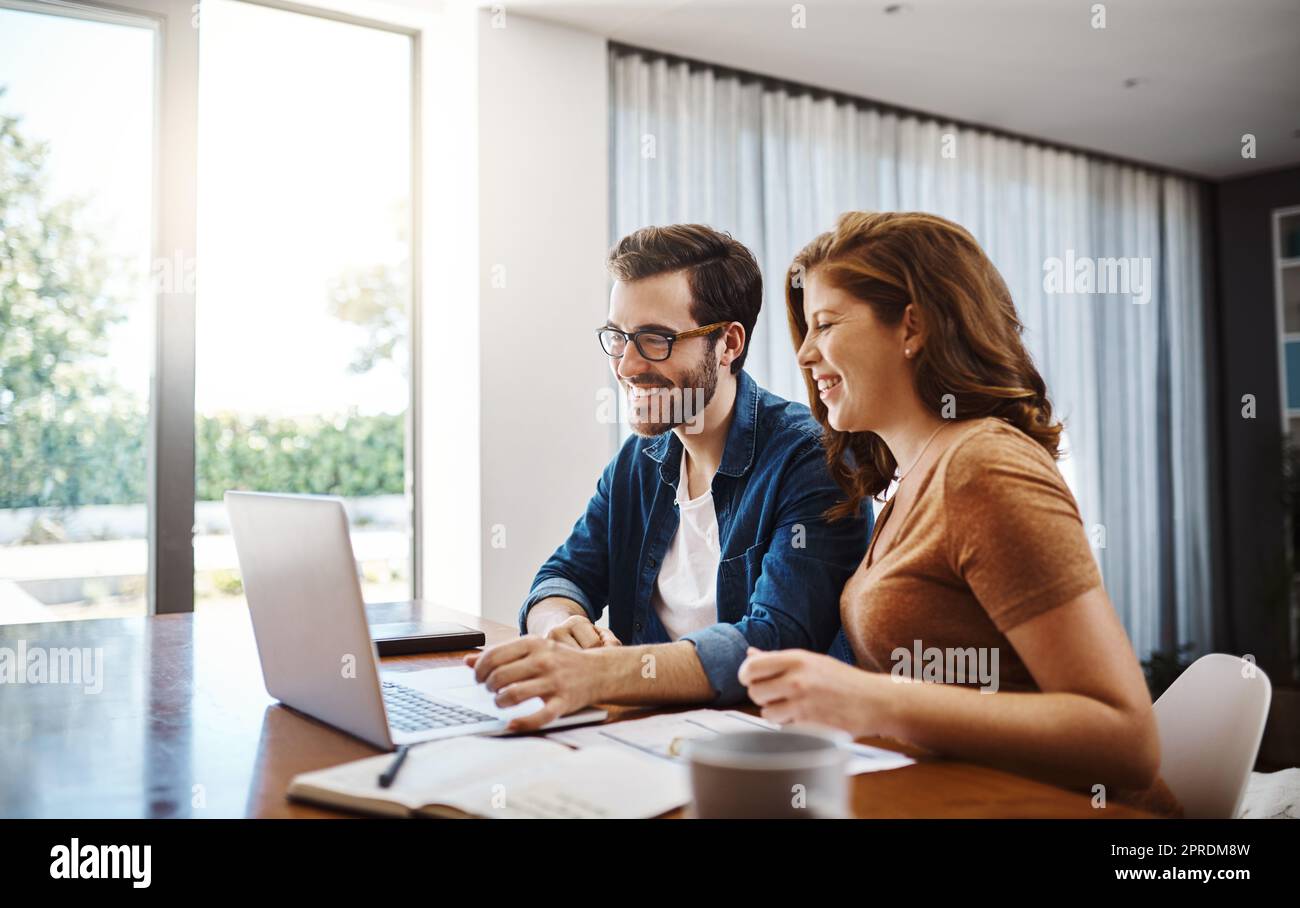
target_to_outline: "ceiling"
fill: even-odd
[[[1091,27],[1093,0],[907,0],[898,13],[885,13],[888,0],[804,0],[806,28],[792,28],[793,0],[508,0],[507,12],[567,24],[621,42],[799,82],[1213,179],[1223,179],[1300,163],[1300,0],[1112,0],[1105,2],[1106,28]],[[1242,135],[1256,136],[1256,158],[1242,158]]]

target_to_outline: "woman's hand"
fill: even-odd
[[[762,718],[779,724],[812,723],[845,730],[855,738],[883,733],[890,678],[853,667],[830,656],[797,649],[764,652],[751,647],[739,670],[739,680],[747,687],[751,700],[762,708]]]

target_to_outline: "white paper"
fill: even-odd
[[[616,747],[595,747],[569,752],[567,758],[518,769],[505,783],[487,792],[481,782],[453,793],[455,805],[480,816],[520,819],[629,819],[654,817],[687,804],[691,798],[687,767]]]
[[[550,732],[545,738],[576,748],[608,746],[620,747],[674,761],[685,762],[683,744],[690,739],[737,731],[778,731],[780,727],[763,719],[733,710],[698,709],[684,712],[657,715],[588,727]],[[903,767],[915,763],[912,758],[890,750],[856,743],[848,746],[852,755],[846,767],[846,775],[854,775]]]

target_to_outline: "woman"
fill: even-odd
[[[1062,425],[1054,420],[1043,382],[1021,340],[1022,328],[1007,288],[972,236],[957,224],[929,214],[850,212],[798,254],[787,278],[788,316],[814,413],[825,429],[830,469],[847,498],[828,514],[857,512],[866,496],[880,496],[895,479],[898,488],[880,513],[867,555],[843,591],[840,614],[859,669],[824,655],[795,650],[750,653],[739,674],[766,719],[827,724],[854,734],[894,737],[950,757],[992,763],[1076,789],[1168,814],[1179,812],[1177,802],[1157,776],[1160,759],[1157,725],[1140,667],[1100,579],[1076,504],[1055,465]]]

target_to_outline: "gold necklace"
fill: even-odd
[[[942,422],[931,434],[916,457],[909,466],[907,471],[901,472],[895,482],[901,485],[901,483],[904,479],[917,465],[932,441],[942,429],[946,427],[947,422]]]

